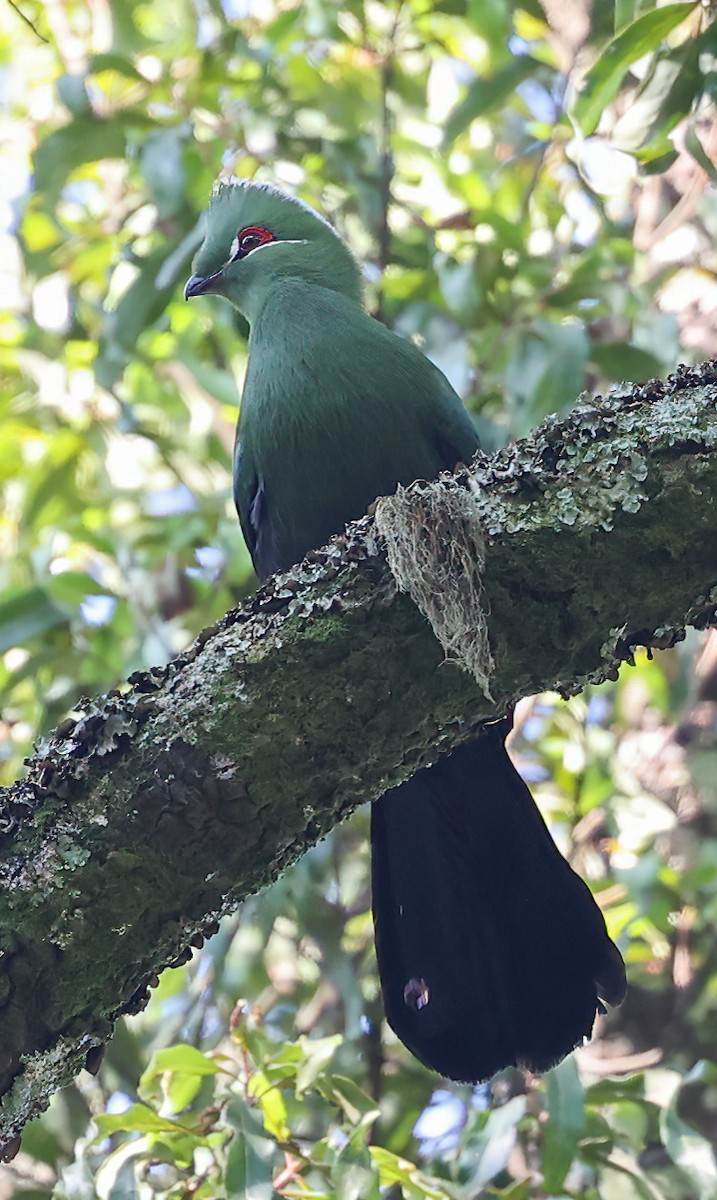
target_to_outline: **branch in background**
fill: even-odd
[[[379,511],[383,529],[411,531],[427,570],[439,576],[446,609],[487,613],[490,701],[469,673],[446,662],[429,624],[397,586],[381,548],[374,519],[365,518],[289,573],[271,580],[246,607],[229,613],[165,668],[132,676],[130,690],[89,702],[80,718],[65,721],[29,761],[28,777],[2,795],[0,863],[0,1141],[11,1155],[23,1127],[83,1065],[93,1066],[119,1015],[140,1009],[159,970],[185,960],[223,913],[270,881],[358,804],[375,797],[462,740],[519,696],[551,688],[572,694],[589,682],[612,677],[637,646],[666,647],[681,639],[687,624],[713,624],[717,610],[717,363],[646,386],[583,404],[566,419],[549,418],[533,436],[434,484],[416,484]],[[482,546],[486,566],[477,579],[452,567],[458,542]],[[442,496],[453,540],[440,539]]]
[[[39,40],[45,44],[49,44],[49,40],[40,33],[32,21],[22,11],[15,0],[7,0],[10,6],[21,20],[28,26]]]

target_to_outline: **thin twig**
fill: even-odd
[[[49,39],[43,36],[38,30],[31,20],[22,11],[15,2],[15,0],[8,0],[9,4],[24,23],[31,29],[38,39],[45,44],[49,44]]]
[[[376,315],[379,320],[383,320],[383,277],[390,260],[390,240],[389,211],[391,203],[391,189],[394,172],[394,166],[391,146],[393,125],[390,103],[390,95],[393,85],[396,43],[403,4],[403,0],[399,0],[386,52],[383,58],[381,69],[381,106],[380,175],[381,203],[381,215],[378,236],[378,252],[381,277]]]

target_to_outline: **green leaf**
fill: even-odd
[[[162,1091],[166,1102],[174,1113],[182,1112],[197,1096],[201,1090],[203,1080],[207,1077],[216,1075],[222,1070],[221,1066],[191,1045],[181,1044],[156,1052],[142,1076],[139,1085],[140,1094],[149,1101],[157,1091],[157,1081],[161,1079]]]
[[[599,1195],[610,1200],[667,1200],[666,1194],[652,1183],[637,1164],[621,1151],[614,1150],[605,1166],[599,1173],[600,1186]]]
[[[372,1162],[377,1167],[382,1188],[398,1185],[404,1198],[425,1197],[429,1200],[445,1200],[446,1192],[438,1183],[423,1175],[413,1162],[382,1147],[370,1146],[369,1151]]]
[[[692,3],[678,3],[655,9],[642,15],[619,33],[606,47],[586,75],[583,89],[574,106],[573,112],[576,120],[585,136],[590,136],[595,130],[605,107],[613,100],[619,90],[624,76],[630,66],[644,55],[658,48],[663,39],[695,10],[696,5]]]
[[[222,1066],[190,1044],[181,1043],[154,1053],[140,1081],[140,1087],[144,1086],[158,1076],[166,1072],[177,1072],[199,1076],[216,1075],[222,1071]]]
[[[368,1149],[362,1146],[357,1151],[353,1144],[346,1145],[336,1154],[331,1171],[331,1180],[334,1187],[336,1200],[381,1200],[381,1193],[378,1168],[371,1158]]]
[[[681,1118],[678,1113],[678,1103],[681,1091],[678,1087],[669,1103],[660,1113],[660,1130],[663,1143],[672,1160],[684,1171],[693,1187],[699,1200],[713,1200],[717,1193],[717,1162],[713,1148],[705,1138]]]
[[[180,1123],[161,1116],[152,1109],[142,1104],[135,1104],[121,1114],[101,1114],[94,1118],[101,1138],[117,1132],[137,1132],[149,1134],[159,1133],[170,1134],[179,1134],[183,1137],[195,1135],[201,1144],[205,1140]]]
[[[326,1099],[340,1107],[351,1125],[358,1127],[363,1127],[372,1123],[380,1115],[380,1111],[377,1107],[375,1100],[361,1089],[356,1082],[346,1077],[337,1075],[327,1075],[317,1083],[317,1089]]]
[[[153,200],[157,207],[160,218],[164,219],[180,211],[185,203],[185,171],[182,150],[182,143],[188,132],[186,127],[181,126],[173,128],[160,130],[149,136],[143,145],[141,153],[141,166],[143,175]]]
[[[130,60],[116,53],[100,53],[92,56],[89,63],[88,74],[97,74],[101,72],[111,70],[148,86],[148,81],[134,66]]]
[[[107,327],[114,335],[120,347],[126,351],[135,351],[137,342],[142,332],[150,326],[165,309],[174,289],[173,282],[164,287],[159,286],[158,279],[163,269],[166,257],[166,247],[145,258],[140,273],[121,298],[114,313],[108,314]]]
[[[95,1181],[95,1195],[106,1200],[133,1200],[141,1195],[137,1175],[137,1159],[146,1154],[146,1146],[143,1138],[134,1138],[119,1143],[97,1166]]]
[[[648,1136],[650,1114],[648,1104],[621,1098],[608,1106],[604,1106],[603,1113],[611,1130],[615,1130],[620,1142],[627,1142],[635,1151],[639,1151],[644,1144]]]
[[[700,74],[694,52],[694,44],[690,43],[685,47],[680,47],[679,52],[658,57],[653,69],[640,87],[638,94],[621,115],[612,132],[611,141],[617,148],[627,152],[635,152],[656,134],[661,135],[660,142],[684,113],[690,109],[693,98],[700,86]],[[674,104],[675,90],[679,89],[679,104]]]
[[[525,1114],[526,1108],[526,1096],[516,1096],[505,1104],[491,1111],[484,1125],[476,1135],[472,1135],[470,1139],[472,1169],[470,1179],[470,1194],[482,1188],[504,1170],[515,1145],[517,1137],[517,1126]]]
[[[136,1170],[133,1162],[129,1160],[122,1164],[116,1173],[113,1181],[106,1191],[106,1200],[136,1200],[140,1195]]]
[[[550,412],[559,411],[571,404],[584,385],[585,365],[589,349],[589,341],[582,322],[575,319],[550,321],[540,318],[533,323],[533,329],[521,333],[505,371],[505,382],[507,393],[517,410],[514,428],[519,434],[526,432],[538,420]]]
[[[23,644],[33,637],[46,633],[51,629],[67,622],[67,613],[52,601],[44,590],[39,587],[23,588],[7,594],[0,602],[0,654],[12,647]]]
[[[88,595],[106,594],[107,589],[86,572],[69,570],[58,573],[49,577],[47,581],[47,593],[50,598],[61,605],[65,605],[77,608]]]
[[[300,1095],[313,1085],[333,1057],[336,1050],[343,1040],[342,1035],[338,1034],[323,1038],[310,1038],[303,1035],[298,1039],[298,1043],[304,1055],[304,1060],[298,1068],[296,1076],[296,1095]]]
[[[228,1152],[225,1174],[225,1183],[228,1200],[271,1200],[273,1193],[273,1170],[277,1152],[276,1144],[264,1135],[264,1130],[254,1114],[238,1099],[228,1105],[225,1114],[228,1121],[236,1130]]]
[[[690,121],[685,138],[685,145],[690,154],[704,171],[709,179],[713,184],[717,182],[717,167],[711,160],[704,149],[696,131],[694,123]]]
[[[646,175],[660,175],[665,173],[679,157],[678,152],[673,149],[666,151],[660,146],[656,152],[652,145],[635,153],[642,166],[642,172]]]
[[[83,1153],[78,1153],[75,1161],[62,1168],[60,1176],[52,1193],[54,1200],[97,1200],[97,1193],[95,1189],[93,1175],[88,1162]]]
[[[295,28],[299,21],[302,10],[298,7],[287,8],[265,27],[264,34],[277,53],[281,53],[291,47],[296,38]]]
[[[629,24],[634,20],[635,14],[635,10],[638,6],[639,0],[614,0],[614,28],[613,32],[620,32],[622,28]],[[593,32],[595,32],[595,28],[593,24]]]
[[[580,1081],[574,1057],[569,1057],[548,1073],[545,1079],[546,1101],[548,1119],[543,1128],[543,1168],[546,1190],[557,1193],[560,1189],[577,1150],[578,1142],[585,1123],[584,1090]]]
[[[264,1070],[268,1078],[272,1083],[295,1078],[299,1068],[304,1061],[305,1055],[300,1045],[295,1042],[287,1042],[277,1054],[269,1061],[265,1063]]]
[[[590,348],[588,359],[602,370],[611,379],[625,379],[637,383],[644,382],[658,375],[663,368],[663,364],[654,354],[624,342],[600,342]]]
[[[240,392],[233,376],[224,369],[220,369],[201,361],[191,354],[181,351],[177,356],[187,367],[201,388],[221,403],[234,408],[238,408],[240,401]]]
[[[471,124],[473,120],[501,104],[514,93],[518,85],[541,69],[541,64],[528,56],[522,56],[513,60],[487,78],[479,78],[470,87],[465,97],[454,109],[447,119],[444,140],[444,145],[448,145]]]
[[[277,1140],[283,1141],[289,1139],[290,1133],[287,1110],[279,1083],[271,1083],[264,1071],[256,1071],[249,1080],[248,1091],[257,1101],[261,1110],[265,1128],[270,1135]]]
[[[44,193],[48,199],[54,200],[72,171],[86,163],[112,158],[124,158],[126,151],[126,135],[122,125],[116,120],[100,120],[89,114],[81,114],[64,127],[51,134],[40,142],[35,153],[35,183],[37,190]]]

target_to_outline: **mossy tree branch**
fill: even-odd
[[[245,608],[228,614],[167,667],[131,678],[130,690],[98,699],[41,743],[25,778],[3,794],[0,816],[0,1140],[11,1154],[22,1127],[110,1036],[116,1016],[142,1007],[157,971],[184,958],[224,911],[267,883],[356,806],[398,783],[523,695],[553,687],[567,694],[614,674],[636,646],[663,647],[678,641],[687,624],[712,624],[717,610],[717,363],[583,405],[564,421],[550,419],[531,437],[436,484],[420,484],[388,502],[287,575],[271,581]],[[402,552],[402,581],[430,614],[438,636],[475,674],[446,662],[439,640],[411,600],[399,592],[377,532],[377,519],[392,556]],[[487,615],[488,642],[476,661],[470,638]],[[485,563],[481,572],[469,569],[471,546]]]

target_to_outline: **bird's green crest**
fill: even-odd
[[[360,294],[359,269],[350,251],[327,221],[307,205],[269,184],[240,180],[216,185],[206,216],[205,237],[193,263],[193,275],[206,280],[222,271],[221,286],[207,290],[219,290],[240,307],[246,291],[260,282],[264,286],[269,278],[295,276],[359,299]],[[269,230],[275,243],[257,250],[242,261],[232,261],[232,247],[238,233],[249,226]]]

